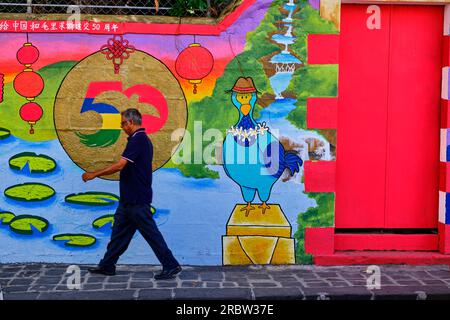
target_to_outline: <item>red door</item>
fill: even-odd
[[[337,229],[360,228],[395,229],[437,228],[438,203],[439,133],[442,41],[443,25],[443,6],[379,5],[379,12],[368,10],[368,5],[343,5],[342,9],[340,42],[337,149],[337,180],[335,225]]]

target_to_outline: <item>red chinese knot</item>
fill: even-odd
[[[120,65],[122,64],[125,59],[128,59],[131,53],[135,52],[135,48],[129,44],[128,40],[123,39],[123,37],[119,35],[120,36],[114,36],[110,40],[109,38],[107,44],[103,45],[100,50],[104,54],[105,54],[107,59],[113,61],[115,74],[119,74],[120,69]]]

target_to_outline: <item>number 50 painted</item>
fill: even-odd
[[[159,112],[159,117],[146,114],[142,114],[142,127],[145,128],[147,134],[155,133],[162,129],[167,121],[168,117],[168,105],[166,100],[162,93],[151,85],[145,84],[141,84],[135,85],[123,91],[123,84],[119,81],[115,81],[113,82],[90,82],[80,113],[83,113],[89,111],[94,111],[104,116],[104,120],[108,119],[108,115],[116,115],[120,113],[116,107],[112,105],[104,103],[94,103],[94,99],[102,93],[112,91],[121,93],[130,98],[136,93],[139,97],[139,103],[147,104],[154,107]]]

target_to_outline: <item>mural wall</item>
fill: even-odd
[[[307,62],[308,34],[337,34],[338,20],[334,14],[330,21],[321,18],[319,0],[258,0],[245,10],[233,24],[217,35],[121,34],[110,26],[110,34],[25,32],[0,33],[0,41],[4,49],[0,58],[0,72],[3,76],[0,109],[0,188],[0,263],[23,262],[97,263],[105,251],[119,198],[118,176],[114,175],[84,183],[80,176],[86,171],[97,170],[118,160],[126,143],[126,134],[120,130],[120,111],[136,106],[143,114],[143,125],[154,144],[153,182],[154,200],[152,210],[155,220],[180,263],[192,265],[309,263],[312,259],[304,253],[304,227],[309,226],[333,226],[334,199],[332,193],[304,193],[303,166],[306,160],[334,160],[336,140],[334,130],[306,130],[306,98],[311,97],[334,97],[337,93],[338,65],[312,65]],[[156,257],[138,233],[119,263],[158,263]],[[3,22],[2,28],[15,28],[12,24]]]

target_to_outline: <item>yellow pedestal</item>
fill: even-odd
[[[251,210],[247,218],[245,215],[245,211],[240,210],[246,206],[243,205],[236,205],[227,224],[227,235],[236,235],[240,236],[247,235],[272,236],[289,238],[291,235],[291,226],[281,209],[279,205],[270,204],[270,209],[266,210],[265,214],[262,214],[262,210],[255,205],[255,210]]]
[[[295,256],[294,239],[290,238],[291,234],[292,228],[281,209],[279,205],[270,204],[270,208],[263,215],[261,209],[257,208],[251,211],[248,217],[245,216],[245,211],[240,211],[245,205],[236,205],[227,224],[227,235],[222,237],[223,251],[223,265],[271,264],[295,264]]]

